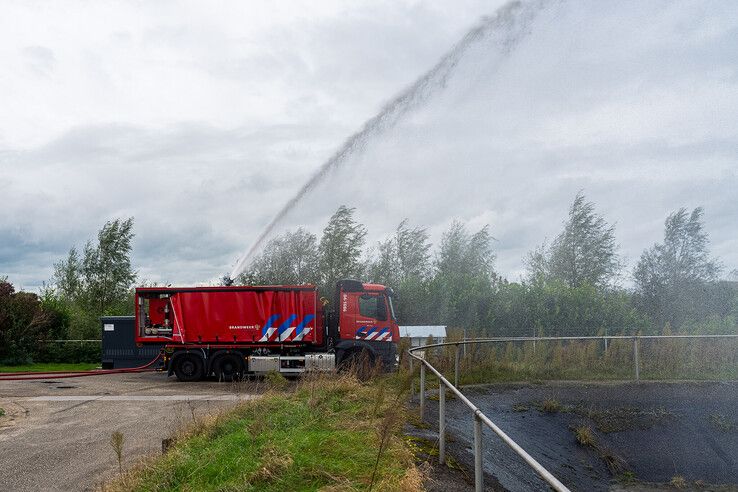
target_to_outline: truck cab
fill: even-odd
[[[332,330],[338,341],[335,346],[337,362],[341,363],[364,352],[375,362],[380,361],[384,367],[390,368],[396,366],[396,345],[399,340],[399,329],[394,310],[392,289],[379,284],[362,283],[355,280],[342,280],[337,283],[332,316],[328,316],[329,322],[329,334]],[[336,326],[330,326],[332,321]]]

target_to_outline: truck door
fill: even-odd
[[[345,292],[341,293],[341,314],[339,327],[341,339],[347,340],[351,339],[368,341],[385,342],[397,341],[393,337],[392,323],[385,294],[381,292]]]

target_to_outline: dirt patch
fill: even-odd
[[[407,423],[404,428],[406,442],[415,455],[416,464],[425,478],[423,485],[426,492],[465,491],[474,489],[474,471],[468,467],[467,446],[463,443],[458,443],[452,435],[447,436],[446,445],[446,464],[442,465],[438,461],[438,436],[432,432],[427,424],[417,427],[411,423]],[[501,492],[505,490],[493,476],[485,473],[485,491],[492,492]],[[463,463],[457,456],[463,456]]]
[[[731,418],[725,415],[718,413],[714,413],[709,416],[709,422],[712,427],[718,431],[723,432],[738,432],[738,423]]]
[[[665,419],[675,419],[676,415],[662,407],[651,409],[643,409],[632,407],[608,408],[600,408],[592,406],[586,408],[580,405],[572,410],[577,414],[594,422],[598,431],[604,433],[619,432],[638,429],[643,430],[651,429],[656,425],[664,422]]]
[[[179,383],[161,373],[142,373],[97,376],[64,380],[6,381],[0,382],[0,407],[5,409],[6,415],[0,418],[0,472],[2,479],[0,489],[18,491],[69,491],[90,490],[118,471],[118,461],[110,443],[113,432],[121,432],[124,437],[121,458],[123,469],[147,455],[161,453],[163,441],[184,423],[208,413],[213,413],[233,405],[240,399],[250,397],[256,388],[217,382]]]

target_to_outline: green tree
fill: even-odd
[[[409,279],[426,279],[430,273],[430,245],[426,229],[418,227],[410,228],[407,219],[403,219],[397,227],[393,236],[378,243],[377,253],[376,257],[370,260],[367,271],[371,280],[385,284],[397,289],[401,283]]]
[[[133,234],[133,219],[129,218],[125,220],[117,219],[106,223],[99,232],[96,245],[88,241],[84,249],[84,256],[82,262],[82,275],[84,279],[85,300],[89,307],[99,315],[115,314],[109,310],[114,307],[119,307],[122,301],[126,301],[130,290],[136,278],[136,274],[131,265],[130,257]]]
[[[697,207],[690,214],[684,207],[668,216],[665,222],[663,243],[658,243],[643,252],[633,274],[640,307],[661,327],[668,322],[674,327],[678,327],[687,320],[706,316],[704,310],[707,299],[705,295],[709,285],[716,281],[721,268],[718,261],[710,257],[708,246],[710,241],[704,230],[702,208]]]
[[[598,287],[610,285],[617,276],[621,267],[617,251],[618,247],[615,241],[614,227],[608,224],[603,217],[595,212],[594,204],[587,201],[583,193],[579,191],[569,210],[568,217],[564,224],[564,229],[554,241],[547,251],[544,246],[531,253],[528,258],[529,279],[557,280],[571,287],[579,287],[586,284]]]
[[[487,325],[490,329],[488,336],[554,336],[595,335],[599,333],[620,334],[633,334],[640,330],[645,330],[648,326],[632,305],[629,293],[623,289],[599,289],[587,284],[574,288],[568,286],[557,280],[543,283],[517,283],[499,282],[496,287],[489,312]]]
[[[51,282],[58,296],[64,300],[72,302],[78,298],[81,292],[83,286],[82,271],[82,265],[76,248],[72,246],[66,258],[54,264],[54,273]]]
[[[262,252],[251,264],[248,271],[241,275],[238,280],[239,283],[256,285],[263,284],[289,284],[318,283],[320,279],[317,236],[299,227],[296,231],[289,231],[269,241]]]
[[[0,362],[9,364],[30,363],[41,341],[48,338],[52,334],[53,322],[52,315],[44,310],[37,295],[32,293],[24,292],[16,292],[13,286],[5,279],[0,279]]]
[[[400,277],[399,272],[400,267],[395,238],[393,237],[377,243],[376,255],[371,256],[365,270],[368,280],[386,285],[395,288],[398,286]]]
[[[333,291],[335,282],[344,278],[358,278],[362,276],[363,268],[361,257],[367,232],[365,227],[354,219],[355,208],[349,208],[342,204],[332,216],[323,231],[318,250],[321,275],[322,292],[326,295],[330,295]]]
[[[402,324],[413,324],[428,323],[432,321],[428,316],[429,286],[428,281],[431,275],[430,266],[430,251],[431,245],[428,239],[428,234],[425,228],[417,227],[409,228],[407,218],[400,223],[391,237],[379,243],[376,256],[370,260],[366,270],[369,280],[389,286],[394,290],[396,297],[395,310],[398,320]]]
[[[118,219],[106,223],[98,233],[96,244],[88,240],[81,256],[75,247],[71,248],[66,258],[54,264],[54,272],[50,284],[43,292],[44,305],[55,311],[65,326],[59,333],[65,333],[72,338],[94,338],[99,336],[99,317],[105,315],[125,315],[133,313],[133,298],[131,288],[136,279],[136,274],[132,269],[130,257],[133,234],[133,218],[124,220]]]
[[[424,279],[430,274],[430,253],[431,245],[429,241],[429,236],[425,228],[418,227],[410,228],[407,226],[408,220],[404,219],[397,227],[395,235],[395,242],[397,251],[398,265],[398,270],[401,281],[413,278]]]
[[[469,234],[464,225],[455,221],[442,236],[440,248],[434,263],[435,273],[429,289],[433,305],[428,307],[433,318],[453,327],[480,329],[489,309],[493,284],[498,279],[493,268],[495,256],[492,251],[491,244],[492,238],[486,226],[474,234]]]

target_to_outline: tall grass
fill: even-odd
[[[634,343],[632,339],[609,339],[606,348],[603,340],[539,341],[499,342],[467,346],[467,356],[461,358],[461,384],[502,381],[561,380],[614,380],[633,379],[635,375],[634,362]],[[738,339],[727,338],[723,339],[639,339],[639,366],[641,379],[676,380],[729,380],[738,379]],[[454,369],[455,346],[427,349],[426,356],[433,365],[452,378]]]

